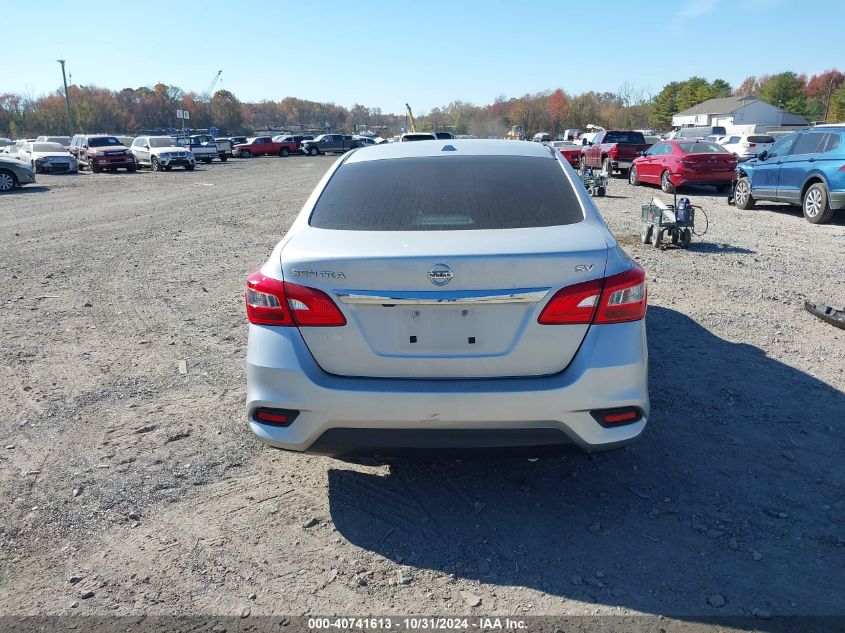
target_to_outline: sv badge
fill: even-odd
[[[575,267],[575,271],[578,272],[591,272],[595,266],[591,264],[589,265],[585,265],[581,264],[583,265],[576,265]]]

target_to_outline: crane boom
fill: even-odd
[[[411,132],[415,133],[417,132],[415,119],[414,119],[410,105],[406,103],[406,112],[408,117],[410,130]]]
[[[222,70],[218,70],[211,83],[203,94],[202,97],[203,100],[207,100],[211,97],[212,91],[217,84],[220,79],[221,73],[222,75]]]

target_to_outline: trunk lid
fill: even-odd
[[[281,262],[285,281],[323,290],[334,300],[347,318],[346,327],[299,327],[305,342],[318,364],[329,373],[347,376],[406,378],[479,378],[546,375],[562,371],[574,357],[588,329],[588,325],[539,325],[536,317],[558,288],[604,276],[608,247],[600,231],[584,222],[564,226],[466,231],[348,231],[308,228],[293,236],[282,249]]]

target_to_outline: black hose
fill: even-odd
[[[698,209],[704,216],[706,222],[704,230],[700,233],[696,231],[694,227],[692,230],[692,234],[698,237],[701,237],[706,234],[706,233],[709,228],[709,219],[705,211],[699,206]]]

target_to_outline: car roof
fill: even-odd
[[[447,156],[512,156],[549,158],[552,154],[546,146],[528,141],[519,141],[476,139],[438,139],[440,140],[421,141],[410,143],[395,143],[372,145],[363,150],[353,152],[345,162],[352,163],[401,158]],[[451,146],[454,150],[444,149]]]

